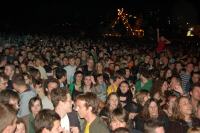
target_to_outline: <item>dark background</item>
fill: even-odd
[[[157,27],[167,27],[166,24],[170,21],[171,27],[176,26],[183,25],[187,23],[191,24],[200,24],[200,4],[199,0],[109,0],[105,1],[99,0],[88,1],[82,0],[48,1],[25,1],[21,2],[8,0],[0,4],[0,17],[1,19],[0,24],[1,32],[59,32],[63,31],[80,32],[98,32],[105,31],[110,25],[116,17],[117,9],[123,7],[127,12],[131,14],[136,15],[142,14],[144,18],[144,26],[148,27],[151,26],[154,28]]]

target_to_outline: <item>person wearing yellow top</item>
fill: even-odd
[[[80,117],[85,119],[85,122],[83,128],[84,133],[110,133],[108,128],[102,120],[97,116],[98,110],[99,101],[97,95],[91,92],[86,92],[85,94],[81,94],[77,96],[75,106],[78,113]]]
[[[116,76],[114,82],[107,88],[107,95],[109,95],[110,93],[115,92],[117,91],[117,89],[120,83],[121,83],[122,81],[124,81],[124,77],[122,76],[122,74],[119,73],[119,74],[116,74]],[[117,72],[116,72],[117,73]]]
[[[91,133],[89,132],[90,124],[90,123],[87,123],[85,127],[84,133]]]

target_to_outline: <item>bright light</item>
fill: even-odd
[[[195,35],[191,32],[194,30],[194,27],[190,27],[188,30],[186,37],[187,36],[193,36]]]

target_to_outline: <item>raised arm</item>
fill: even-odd
[[[157,28],[157,42],[161,41],[160,40],[159,29],[159,28]]]

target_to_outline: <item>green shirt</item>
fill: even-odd
[[[148,80],[147,83],[146,83],[142,86],[141,82],[139,79],[136,83],[135,87],[137,92],[141,91],[142,90],[150,91],[152,87],[152,80]]]

